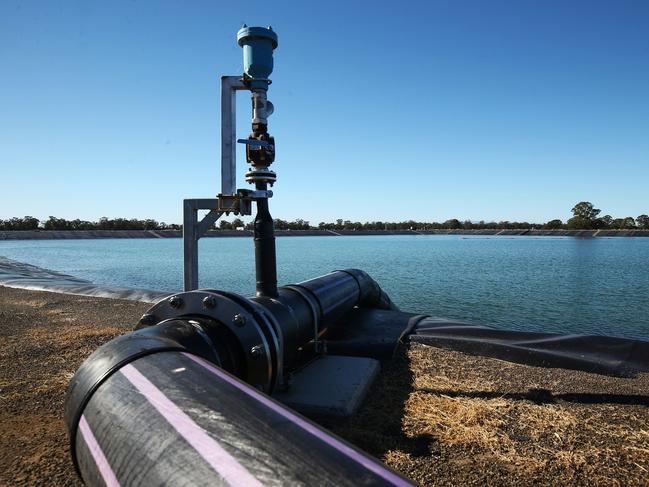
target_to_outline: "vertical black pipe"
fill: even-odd
[[[278,297],[276,266],[276,252],[273,220],[269,210],[268,197],[256,200],[257,212],[254,223],[254,235],[256,278],[256,295],[259,297],[263,296],[270,297]],[[267,191],[267,183],[257,182],[256,189],[262,191]]]

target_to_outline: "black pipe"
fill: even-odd
[[[198,356],[186,352],[166,351],[143,356],[123,365],[106,378],[90,399],[79,421],[79,430],[73,446],[82,480],[89,486],[190,485],[271,486],[278,485],[321,485],[344,486],[371,485],[412,485],[409,481],[360,451]]]
[[[254,236],[256,279],[256,296],[278,297],[276,265],[276,252],[273,220],[269,210],[268,198],[256,199],[257,211],[254,223]],[[267,183],[256,182],[256,189],[260,191],[267,191]]]
[[[360,270],[338,271],[297,284],[280,288],[276,298],[265,296],[248,299],[236,294],[213,290],[193,291],[172,296],[157,303],[145,315],[146,319],[135,332],[116,338],[95,351],[82,365],[73,378],[66,398],[65,417],[72,443],[71,449],[75,463],[85,479],[95,474],[84,473],[81,457],[85,443],[79,444],[78,432],[92,428],[97,442],[106,441],[116,449],[116,462],[125,462],[127,471],[137,465],[128,459],[121,459],[118,452],[149,447],[155,452],[155,442],[143,446],[135,436],[139,427],[130,423],[132,415],[142,420],[139,409],[126,414],[134,401],[127,389],[105,395],[100,391],[130,362],[147,363],[156,355],[173,356],[180,352],[198,356],[243,380],[261,391],[271,393],[283,375],[310,358],[317,350],[310,345],[357,306],[391,308],[391,303],[375,281]],[[165,378],[160,378],[184,403],[194,401],[215,377],[197,374],[193,380],[193,389],[179,392],[171,384],[179,367],[165,366],[160,372]],[[122,438],[101,422],[94,428],[86,413],[94,400],[97,408],[103,408],[112,422],[127,429]],[[281,467],[278,460],[260,446],[259,453],[268,456],[272,472]],[[123,404],[125,419],[112,414],[111,404]],[[220,411],[217,401],[224,401],[214,396],[213,402],[202,406],[216,414]],[[159,475],[171,475],[162,464]],[[290,456],[290,452],[278,451],[280,457]],[[147,428],[156,429],[157,425],[144,422]],[[271,430],[276,427],[271,423],[262,427]],[[146,438],[149,429],[139,432]],[[234,424],[229,426],[235,431],[239,426]],[[314,465],[313,470],[321,469],[320,464]],[[164,441],[162,436],[156,437],[156,441]],[[233,411],[244,406],[232,406]],[[287,482],[293,479],[288,472]]]
[[[337,271],[296,284],[279,287],[277,299],[272,299],[265,296],[253,297],[250,301],[260,304],[267,310],[269,315],[275,318],[274,323],[279,327],[278,334],[283,337],[283,366],[289,369],[297,365],[297,361],[301,362],[309,358],[305,345],[326,334],[328,329],[336,325],[357,306],[385,309],[397,309],[377,283],[366,272],[356,269]]]
[[[64,417],[73,447],[80,419],[88,403],[102,383],[115,372],[128,363],[147,355],[163,352],[177,351],[190,352],[232,372],[241,374],[244,369],[242,358],[234,336],[224,328],[209,320],[204,320],[202,325],[196,321],[184,319],[169,319],[155,326],[142,328],[130,333],[117,337],[96,350],[83,362],[71,381],[66,395]],[[73,449],[72,454],[75,467],[79,466]]]

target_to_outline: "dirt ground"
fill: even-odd
[[[565,370],[537,368],[443,350],[418,344],[403,345],[394,360],[384,368],[359,414],[344,423],[324,425],[419,483],[426,485],[649,485],[649,374],[623,379]],[[68,442],[62,418],[64,394],[71,376],[86,356],[108,339],[128,330],[149,306],[145,303],[20,290],[0,286],[0,485],[79,485],[69,457]]]

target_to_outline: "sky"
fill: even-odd
[[[176,1],[4,1],[0,2],[0,218],[25,215],[96,220],[102,217],[154,218],[169,223],[182,221],[182,198],[214,197],[220,190],[220,76],[242,74],[242,55],[235,36],[242,24],[272,26],[279,38],[269,96],[276,108],[268,123],[277,145],[275,193],[270,210],[277,219],[303,218],[314,224],[339,218],[355,221],[443,221],[448,219],[541,221],[570,218],[572,205],[585,199],[615,218],[649,213],[649,2],[643,1],[380,1],[274,2]],[[249,96],[238,94],[238,135],[246,136],[250,128]],[[239,150],[237,187],[244,188],[245,159]]]

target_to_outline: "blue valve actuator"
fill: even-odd
[[[269,82],[269,77],[273,70],[273,50],[278,46],[278,39],[277,35],[271,28],[257,27],[248,27],[244,25],[237,33],[237,39],[238,43],[243,49],[243,55],[244,73],[249,79],[251,88],[267,89]]]

